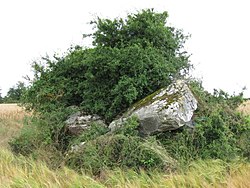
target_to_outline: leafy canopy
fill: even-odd
[[[135,14],[130,14],[124,19],[115,19],[113,20],[100,18],[90,23],[95,25],[95,29],[92,35],[93,41],[93,48],[85,48],[77,46],[69,50],[66,56],[62,57],[47,58],[43,58],[42,63],[36,62],[33,65],[35,75],[35,79],[24,97],[24,103],[33,109],[42,112],[49,112],[55,110],[61,106],[62,108],[73,105],[77,105],[87,112],[97,114],[101,116],[108,122],[121,113],[133,103],[145,97],[163,86],[169,85],[175,77],[186,74],[190,66],[187,53],[183,49],[183,45],[187,37],[183,35],[181,31],[166,25],[168,16],[167,12],[159,13],[155,13],[154,10],[143,10]]]
[[[22,96],[26,90],[25,84],[23,82],[19,81],[18,81],[15,86],[14,86],[10,88],[9,89],[6,96],[3,98],[2,99],[3,102],[8,103],[16,103],[20,101],[22,97]],[[0,97],[0,103],[1,101],[1,95]]]

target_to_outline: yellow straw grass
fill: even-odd
[[[0,104],[0,147],[8,147],[8,141],[16,135],[19,131],[22,126],[24,117],[28,115],[24,110],[24,109],[20,107],[16,104]]]
[[[0,119],[6,119],[17,120],[21,120],[26,114],[27,116],[27,114],[22,107],[21,107],[16,104],[0,104]]]
[[[240,113],[241,112],[245,115],[250,115],[250,100],[245,101],[242,105],[239,105],[241,106],[237,109]]]
[[[92,188],[106,187],[127,188],[145,188],[149,187],[156,188],[183,188],[187,187],[198,188],[246,188],[250,187],[250,164],[242,162],[227,163],[220,160],[197,161],[191,164],[188,170],[174,174],[167,174],[152,172],[149,174],[143,171],[138,173],[131,170],[125,171],[119,169],[111,171],[106,171],[103,178],[97,178],[95,179],[83,174],[79,174],[65,167],[57,170],[52,170],[47,167],[45,163],[21,156],[15,156],[7,150],[0,150],[0,187],[4,187],[8,188],[13,187],[18,188],[29,187],[34,188],[38,187],[51,188],[68,188],[66,187],[79,188],[83,187]]]

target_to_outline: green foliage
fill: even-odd
[[[249,161],[250,159],[250,135],[249,137],[250,133],[250,116],[248,116],[247,118],[246,116],[245,122],[242,126],[240,132],[241,133],[237,133],[237,143],[240,149],[241,152],[242,150],[242,157],[244,157],[248,159]]]
[[[72,138],[72,140],[70,144],[69,144],[70,146],[80,144],[81,142],[85,142],[96,139],[98,137],[107,133],[110,130],[106,127],[105,127],[102,125],[94,123],[95,124],[90,125],[90,128],[87,130],[83,131],[83,133],[81,135],[77,136],[74,138]]]
[[[228,159],[235,157],[237,153],[237,148],[235,144],[236,140],[234,134],[230,131],[228,122],[224,121],[221,115],[217,114],[212,114],[208,119],[197,125],[197,133],[194,135],[195,139],[195,143],[194,143],[196,147],[201,148],[199,155],[202,158],[211,158],[218,159],[216,158],[225,159],[223,160]]]
[[[70,140],[72,139],[70,135],[69,136],[65,127],[64,119],[74,112],[74,109],[70,108],[62,108],[50,113],[39,114],[35,114],[31,117],[26,118],[26,120],[20,134],[11,141],[10,145],[13,152],[22,154],[23,155],[29,155],[40,148],[51,146],[63,152],[67,149]]]
[[[24,83],[19,81],[17,84],[9,89],[6,96],[4,98],[4,102],[7,103],[16,103],[20,102],[21,99],[23,95],[26,91],[26,88]]]
[[[32,119],[27,118],[24,124],[24,126],[21,130],[20,135],[16,136],[18,137],[12,139],[9,143],[13,152],[17,154],[21,154],[27,156],[31,154],[36,150],[43,146],[52,144],[51,135],[51,131],[50,131],[46,121],[33,117]]]
[[[219,111],[223,116],[223,112],[227,113],[230,117],[235,118],[237,119],[237,114],[235,110],[244,100],[243,97],[243,93],[239,93],[238,95],[234,95],[230,96],[229,94],[224,91],[220,90],[214,90],[214,94],[211,94],[204,89],[201,82],[196,80],[192,80],[190,83],[190,88],[198,101],[198,109],[196,112],[196,116],[198,116],[201,118],[206,116],[207,118],[214,111]],[[242,119],[243,118],[238,118],[238,119]]]
[[[115,130],[115,134],[122,134],[126,136],[139,136],[139,129],[138,131],[139,126],[139,122],[137,117],[136,116],[132,116],[132,117],[127,119],[119,129]]]
[[[107,169],[122,168],[132,168],[136,170],[142,169],[147,170],[154,170],[152,169],[163,170],[165,169],[172,170],[175,168],[176,162],[171,159],[163,147],[153,139],[145,140],[139,137],[138,136],[138,123],[137,118],[133,117],[125,122],[123,126],[112,134],[107,132],[107,129],[100,125],[96,124],[92,125],[89,130],[85,131],[78,137],[72,141],[71,150],[69,146],[69,150],[66,161],[67,165],[76,170],[82,172],[82,171],[96,175],[102,171]]]
[[[69,155],[66,163],[72,168],[80,172],[85,171],[83,172],[91,173],[95,175],[99,174],[102,170],[109,169],[113,169],[119,167],[124,169],[131,168],[137,170],[141,169],[150,170],[156,169],[161,170],[168,167],[169,168],[174,166],[172,159],[164,154],[161,155],[158,148],[161,146],[152,144],[154,143],[146,144],[147,142],[138,137],[132,136],[127,136],[120,134],[114,135],[104,135],[86,143],[78,152],[73,153]]]
[[[85,80],[84,76],[85,70],[85,65],[84,61],[87,55],[87,50],[82,50],[82,48],[77,47],[71,48],[67,55],[61,58],[54,56],[54,59],[42,58],[41,62],[34,62],[32,66],[33,68],[35,78],[31,86],[29,86],[27,91],[23,98],[22,102],[26,108],[34,110],[38,112],[49,113],[65,107],[75,105],[79,105],[82,101],[81,93],[84,88],[80,85],[83,80]]]
[[[151,45],[160,50],[164,53],[166,53],[169,58],[175,58],[177,52],[182,55],[181,51],[180,51],[184,44],[187,37],[183,35],[181,31],[167,25],[168,12],[159,13],[155,13],[153,9],[147,9],[140,12],[136,14],[129,14],[126,19],[116,19],[112,20],[99,18],[95,21],[91,22],[97,29],[93,34],[94,39],[93,44],[95,46],[118,48],[124,48],[130,46],[134,44],[140,44],[144,48]]]
[[[23,101],[27,107],[42,112],[49,112],[58,107],[65,107],[73,105],[78,105],[84,110],[90,113],[94,113],[99,115],[109,122],[136,101],[141,99],[160,88],[170,84],[174,77],[186,73],[190,66],[188,62],[188,56],[182,49],[184,43],[187,37],[182,34],[182,32],[166,25],[167,13],[156,13],[152,10],[144,10],[136,14],[131,14],[125,19],[117,19],[111,20],[99,18],[95,21],[91,23],[96,25],[96,31],[92,34],[94,47],[87,49],[78,46],[70,49],[65,57],[58,57],[54,56],[55,59],[43,58],[42,62],[36,62],[33,64],[35,79],[32,84],[28,89]]]
[[[180,132],[174,133],[171,132],[167,134],[160,135],[159,138],[166,148],[173,156],[176,159],[181,163],[186,163],[187,165],[190,161],[201,158],[204,159],[215,159],[230,160],[236,157],[238,153],[238,149],[236,143],[236,139],[232,132],[230,132],[229,128],[221,118],[220,116],[216,115],[212,115],[207,121],[202,124],[197,124],[194,130],[184,130]]]

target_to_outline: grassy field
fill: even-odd
[[[197,161],[190,165],[188,169],[184,171],[180,170],[174,174],[163,174],[155,172],[150,174],[143,172],[137,173],[133,171],[124,172],[119,169],[112,171],[103,172],[101,176],[97,178],[79,174],[65,167],[63,167],[57,170],[51,170],[45,163],[29,158],[21,156],[16,156],[11,153],[8,146],[8,142],[12,137],[16,135],[22,126],[22,121],[26,114],[21,108],[16,105],[0,105],[0,188],[11,187],[19,188],[28,187],[26,188],[47,187],[51,188],[68,187],[76,188],[85,187],[95,188],[102,187],[119,187],[123,188],[144,187],[151,187],[155,188],[162,187],[201,187],[210,188],[215,187],[244,188],[250,187],[250,164],[242,161],[237,161],[229,164],[220,160]],[[249,110],[249,105],[245,107]]]
[[[250,100],[248,100],[244,102],[238,109],[239,111],[246,115],[250,115]]]
[[[23,109],[15,104],[0,104],[0,147],[8,147],[8,142],[11,138],[17,134],[22,126],[22,123],[23,119],[27,113],[25,113]]]

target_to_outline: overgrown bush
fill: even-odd
[[[138,136],[138,127],[139,125],[137,117],[132,117],[123,123],[123,126],[112,133],[107,131],[102,125],[94,124],[91,126],[89,130],[85,131],[78,137],[72,141],[71,147],[69,147],[68,153],[66,159],[66,163],[72,168],[80,172],[93,173],[95,176],[104,170],[119,168],[126,169],[131,168],[135,170],[143,169],[146,170],[151,170],[156,169],[160,171],[165,170],[175,170],[177,162],[173,160],[162,146],[154,139],[144,139]]]
[[[116,134],[122,134],[126,136],[140,136],[139,131],[139,121],[137,117],[135,116],[133,116],[129,118],[125,121],[124,121],[122,125],[113,132]]]
[[[120,134],[114,135],[104,135],[86,143],[76,152],[69,154],[68,158],[66,161],[67,165],[76,170],[80,172],[84,172],[91,173],[95,175],[99,174],[103,170],[109,169],[113,169],[119,167],[124,169],[131,168],[137,170],[142,169],[147,170],[151,170],[155,169],[160,170],[173,170],[176,164],[174,160],[170,158],[164,149],[160,147],[160,145],[143,140],[139,137],[131,136],[127,136]]]
[[[89,129],[83,131],[83,133],[74,137],[73,139],[73,136],[69,144],[69,147],[80,144],[80,143],[90,141],[95,139],[107,133],[110,130],[106,127],[105,127],[102,125],[95,123],[94,123],[90,125]]]
[[[32,117],[26,117],[26,118],[23,124],[24,125],[21,130],[20,134],[13,138],[10,144],[12,151],[26,156],[30,154],[37,149],[42,148],[48,146],[52,146],[52,148],[56,148],[60,151],[65,152],[68,148],[69,143],[72,139],[72,135],[68,134],[67,129],[63,120],[67,118],[71,114],[76,110],[72,108],[62,108],[55,111],[49,113],[39,114],[34,112]]]
[[[250,162],[250,143],[249,145],[250,141],[250,116],[249,116],[245,119],[245,123],[243,124],[242,125],[242,129],[240,133],[236,133],[237,139],[237,144],[242,152],[242,157],[247,158]]]
[[[152,10],[144,10],[136,14],[131,14],[125,19],[116,19],[112,20],[99,18],[91,24],[96,25],[96,29],[92,35],[93,39],[93,47],[87,49],[78,46],[70,49],[65,57],[43,58],[41,63],[35,62],[33,65],[35,75],[35,79],[23,98],[23,101],[27,107],[42,112],[49,112],[59,108],[73,105],[77,105],[87,112],[97,114],[101,116],[108,122],[121,113],[133,103],[138,100],[143,98],[163,86],[169,85],[175,77],[186,74],[190,66],[188,60],[188,56],[182,47],[187,37],[183,35],[181,31],[166,25],[166,21],[168,16],[166,12],[160,13],[156,13]]]
[[[46,145],[50,145],[53,143],[51,138],[52,138],[51,134],[52,134],[47,124],[48,122],[42,120],[35,117],[31,118],[27,118],[22,129],[20,133],[17,137],[12,139],[9,143],[13,152],[19,154],[21,154],[27,156],[31,154],[36,150]]]

